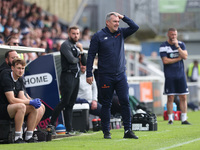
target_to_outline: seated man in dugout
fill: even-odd
[[[0,77],[0,119],[8,120],[13,119],[14,119],[15,125],[15,143],[22,143],[29,142],[27,143],[36,142],[36,141],[33,137],[33,132],[38,123],[37,116],[38,118],[38,110],[41,106],[41,102],[39,98],[33,99],[29,99],[25,96],[23,88],[23,81],[22,77],[24,73],[25,65],[25,61],[19,58],[17,58],[12,61],[11,69],[6,69],[1,72]],[[23,141],[22,134],[22,127],[24,120],[25,115],[26,117],[27,115],[27,130],[25,134],[25,138]]]
[[[95,79],[91,85],[86,82],[86,66],[83,66],[80,62],[80,70],[81,68],[80,78],[79,89],[77,98],[76,103],[89,103],[90,109],[89,108],[89,113],[93,115],[98,116],[100,117],[101,111],[101,107],[102,107],[100,103],[97,100],[97,87]]]
[[[0,73],[5,69],[11,69],[11,66],[12,62],[14,59],[19,57],[19,54],[14,50],[9,50],[11,51],[7,51],[5,54],[5,60],[0,66]],[[12,35],[7,39],[6,44],[12,46],[19,46],[19,37]],[[36,121],[37,122],[35,128],[36,128],[43,116],[45,112],[45,107],[42,103],[41,106],[41,107],[37,109],[38,113]],[[23,84],[23,89],[26,97],[29,99],[31,99],[31,98],[26,91],[25,87],[24,86]],[[23,58],[23,55],[21,52],[20,58],[24,59]]]

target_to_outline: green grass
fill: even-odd
[[[136,131],[135,133],[139,136],[139,140],[131,139],[123,139],[123,129],[111,130],[112,139],[103,139],[103,135],[101,131],[97,132],[91,132],[83,134],[79,136],[68,137],[61,139],[57,140],[53,140],[49,142],[34,143],[24,144],[0,144],[0,150],[24,150],[22,149],[31,150],[62,150],[66,149],[71,150],[113,150],[111,149],[118,150],[159,150],[170,149],[175,150],[179,149],[184,150],[196,150],[200,149],[200,111],[196,112],[188,112],[189,121],[193,124],[191,125],[181,125],[181,121],[175,121],[173,125],[167,125],[167,121],[164,121],[162,116],[157,118],[158,122],[158,131]]]

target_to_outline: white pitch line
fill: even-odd
[[[120,140],[116,140],[114,141],[119,142],[127,140],[129,139],[118,139]]]
[[[181,143],[167,147],[158,149],[156,150],[165,150],[173,148],[187,144],[198,141],[200,140],[200,138],[199,138],[189,141]]]
[[[59,137],[55,139],[51,139],[54,140],[61,140],[65,138],[73,137],[82,136],[87,136],[97,134],[99,132],[96,132],[92,133],[80,133],[79,135],[69,136],[63,137]]]

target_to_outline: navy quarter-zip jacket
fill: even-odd
[[[98,66],[99,74],[119,74],[125,71],[126,69],[126,64],[124,48],[124,39],[134,33],[139,29],[139,26],[132,21],[132,20],[125,16],[124,15],[123,21],[129,25],[129,27],[125,28],[117,28],[119,29],[115,33],[111,33],[107,27],[106,27],[94,34],[91,40],[90,45],[88,52],[87,65],[87,77],[91,77],[92,76],[93,62],[96,55],[98,52]]]

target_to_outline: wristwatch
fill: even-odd
[[[80,51],[81,56],[83,54],[85,53],[82,51]]]
[[[180,46],[176,47],[178,49],[181,47],[178,47]]]

